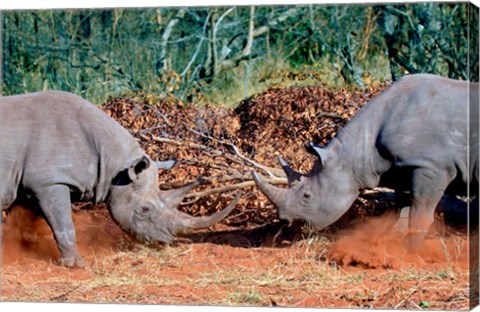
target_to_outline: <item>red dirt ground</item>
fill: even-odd
[[[399,239],[388,234],[393,219],[388,215],[354,225],[343,231],[300,237],[294,229],[282,229],[276,224],[249,229],[228,227],[220,224],[210,229],[190,233],[169,246],[144,247],[133,242],[114,224],[106,211],[101,209],[81,211],[74,213],[79,251],[85,258],[88,265],[85,269],[69,269],[57,266],[54,261],[59,255],[49,227],[43,220],[22,207],[14,207],[3,225],[1,301],[124,303],[255,306],[320,307],[344,307],[460,310],[469,308],[468,240],[465,235],[447,233],[440,224],[434,227],[420,252],[414,255],[408,253]]]

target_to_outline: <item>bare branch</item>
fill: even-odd
[[[239,65],[239,63],[250,58],[255,57],[252,54],[253,43],[256,37],[263,35],[270,31],[270,29],[276,27],[290,17],[298,12],[298,8],[292,8],[288,10],[275,19],[267,21],[267,25],[265,25],[255,28],[255,13],[255,7],[251,6],[250,10],[250,14],[248,30],[248,34],[246,39],[246,43],[242,51],[235,55],[227,59],[224,59],[218,64],[219,72],[222,71],[233,68]],[[233,36],[235,37],[230,40],[230,44],[234,39],[238,36]]]
[[[285,177],[283,170],[266,166],[258,163],[242,155],[239,150],[237,146],[232,143],[219,140],[213,137],[199,132],[189,128],[185,124],[185,128],[189,131],[208,139],[214,141],[223,145],[229,146],[240,159],[256,168],[260,169],[264,171],[268,174],[270,178],[281,177]]]
[[[187,74],[190,69],[190,68],[196,59],[203,44],[205,37],[206,30],[209,23],[211,12],[209,12],[204,24],[201,37],[196,49],[192,57],[187,65],[183,71],[180,75],[182,78]]]
[[[166,70],[168,69],[167,58],[167,47],[168,41],[172,32],[174,28],[181,19],[185,16],[186,10],[184,9],[180,9],[177,13],[168,23],[163,32],[162,37],[160,53],[159,62],[161,65],[161,70]]]
[[[255,25],[254,24],[254,20],[255,6],[251,6],[250,11],[250,15],[248,33],[246,45],[241,53],[241,55],[245,56],[251,54],[252,47],[253,45]]]
[[[214,194],[227,192],[245,188],[255,186],[255,181],[251,180],[235,184],[225,186],[198,192],[194,192],[186,195],[187,198],[197,197],[199,198],[212,195]],[[265,181],[271,184],[282,185],[288,185],[288,180],[285,178],[264,178],[264,182]]]
[[[267,25],[262,26],[256,29],[255,30],[253,35],[256,37],[260,36],[266,33],[271,29],[276,27],[280,24],[282,23],[288,18],[292,16],[298,12],[298,8],[295,7],[288,10],[284,13],[280,15],[277,19],[269,21]]]
[[[229,8],[228,10],[223,13],[217,21],[214,28],[215,32],[217,32],[219,27],[219,26],[225,17],[236,9],[235,5],[234,7]]]

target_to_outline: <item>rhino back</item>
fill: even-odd
[[[139,148],[132,136],[122,127],[99,109],[81,98],[69,93],[49,91],[15,96],[3,97],[1,103],[1,132],[2,136],[1,147],[2,179],[3,183],[1,195],[5,202],[17,196],[13,195],[18,188],[31,189],[44,184],[62,184],[70,186],[83,199],[103,200],[106,195],[111,177],[127,158],[130,151],[135,151]]]
[[[468,83],[426,74],[419,74],[404,77],[398,81],[363,108],[358,113],[339,135],[347,155],[354,155],[355,159],[350,161],[356,166],[355,175],[375,177],[370,180],[379,181],[379,176],[392,168],[425,167],[437,170],[445,170],[454,176],[458,174],[460,180],[465,183],[471,182],[472,172],[476,166],[468,166],[469,100],[469,92]],[[377,185],[365,185],[371,187]]]

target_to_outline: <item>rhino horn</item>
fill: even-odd
[[[175,233],[177,233],[192,229],[196,229],[209,227],[217,223],[226,217],[235,207],[242,196],[242,192],[240,191],[226,208],[209,216],[195,217],[179,211],[175,209],[174,228],[171,230]]]
[[[268,199],[280,209],[284,206],[288,197],[289,189],[278,188],[273,186],[266,182],[254,171],[251,172],[253,178],[257,185],[260,189],[268,198]]]
[[[292,169],[288,164],[282,157],[278,157],[278,161],[279,161],[287,177],[289,186],[291,187],[293,184],[301,180],[302,174]]]
[[[181,203],[188,193],[189,192],[197,186],[203,183],[202,182],[201,180],[196,180],[196,181],[181,187],[175,189],[169,190],[161,191],[161,196],[165,202],[169,203],[170,208],[171,207],[176,207]]]

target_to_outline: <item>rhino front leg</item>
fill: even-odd
[[[406,238],[406,241],[411,251],[418,251],[423,244],[424,239],[430,226],[434,220],[434,213],[437,205],[450,181],[447,175],[430,169],[420,168],[413,171],[412,184],[412,203],[409,216],[409,227]]]
[[[78,253],[76,243],[76,239],[74,225],[72,219],[72,214],[70,198],[70,191],[68,187],[64,185],[54,185],[40,189],[34,190],[39,201],[39,205],[44,215],[47,222],[50,226],[52,230],[59,249],[61,253],[61,258],[59,259],[59,263],[64,266],[71,267],[85,267],[85,263],[83,259]]]

